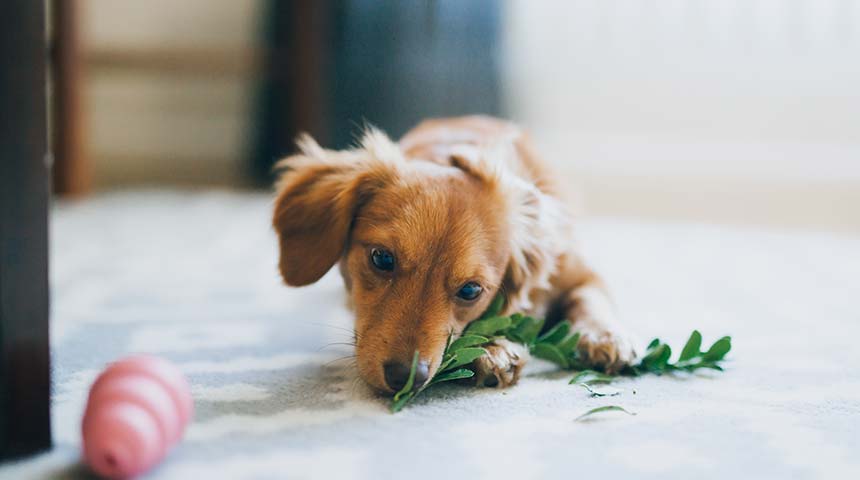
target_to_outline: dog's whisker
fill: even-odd
[[[357,346],[355,342],[331,342],[320,348],[326,348],[332,346],[348,346],[355,347]]]
[[[323,367],[328,367],[337,362],[341,362],[343,361],[350,360],[355,361],[355,355],[347,355],[349,356],[340,357],[330,361],[323,364]]]
[[[318,348],[316,351],[319,352],[327,348],[338,346],[345,346],[356,347],[356,343],[346,342],[332,342]]]
[[[362,339],[362,335],[354,329],[336,325],[317,322],[312,322],[306,321],[302,323],[310,325],[319,326],[333,329],[341,331],[339,332],[330,332],[330,334],[338,335],[337,334],[348,336],[347,337],[351,342],[356,343]]]
[[[360,377],[355,377],[352,382],[351,391],[350,393],[352,397],[356,397],[356,393],[355,390],[360,386],[361,382],[361,381]]]
[[[354,329],[338,325],[329,324],[317,322],[304,321],[304,323],[311,325],[324,327],[336,329],[351,334],[355,334]]]
[[[359,339],[353,336],[342,333],[335,333],[337,334],[327,335],[328,337],[332,337],[333,340],[346,342],[351,343],[357,343]]]

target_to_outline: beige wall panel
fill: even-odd
[[[82,7],[84,18],[84,45],[89,48],[108,49],[161,49],[167,47],[185,49],[203,48],[208,49],[243,50],[251,48],[258,38],[258,22],[263,4],[262,0],[183,0],[179,1],[157,0],[84,0]]]
[[[124,182],[133,181],[135,172],[141,182],[170,178],[173,172],[184,171],[188,173],[200,169],[218,170],[218,178],[236,176],[241,170],[243,161],[247,156],[250,113],[249,84],[245,82],[224,78],[214,79],[183,75],[171,75],[104,70],[94,74],[88,90],[91,111],[90,143],[98,184],[104,185],[109,178],[123,178]],[[200,176],[200,184],[209,179],[209,174]]]

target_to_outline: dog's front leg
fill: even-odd
[[[581,337],[578,347],[580,354],[589,366],[602,369],[608,373],[616,373],[633,362],[637,355],[630,335],[617,319],[614,306],[601,282],[596,277],[563,293],[560,304],[562,305],[564,318],[571,323],[573,330],[579,332]]]
[[[526,346],[503,339],[498,339],[484,347],[488,353],[473,362],[472,367],[475,372],[475,384],[481,386],[505,388],[514,384],[518,381],[521,372],[529,357],[529,352]]]

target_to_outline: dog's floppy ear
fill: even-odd
[[[280,253],[279,270],[287,285],[300,286],[311,284],[323,276],[338,260],[345,249],[353,220],[358,209],[373,193],[392,180],[396,173],[396,162],[399,158],[399,149],[384,134],[370,129],[362,142],[362,148],[337,152],[322,149],[310,136],[299,137],[298,143],[301,153],[281,161],[276,168],[286,170],[278,181],[273,220],[273,226],[278,236]]]

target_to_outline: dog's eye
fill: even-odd
[[[393,271],[395,264],[395,259],[393,254],[387,250],[374,248],[371,252],[370,258],[373,265],[379,270],[387,272]]]
[[[464,284],[457,293],[457,297],[469,301],[476,299],[482,293],[483,289],[478,283],[474,282],[469,282]]]

